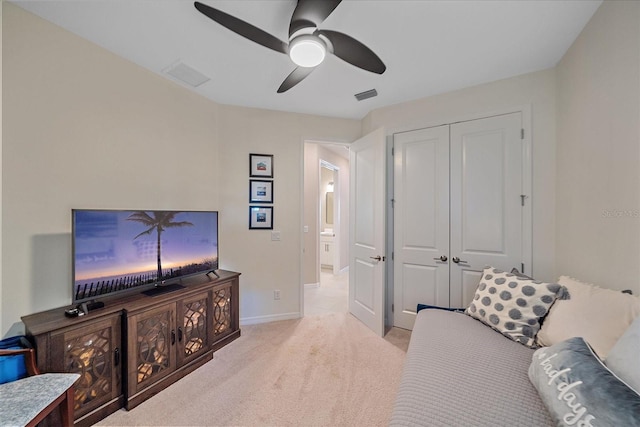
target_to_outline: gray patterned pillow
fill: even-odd
[[[582,337],[574,337],[565,341],[540,349],[534,352],[528,374],[532,383],[538,391],[541,399],[549,411],[557,426],[611,426],[640,427],[640,396],[603,364]]]
[[[530,279],[526,279],[488,266],[484,271],[476,291],[473,301],[465,311],[468,315],[481,321],[507,337],[528,347],[535,348],[535,337],[540,328],[540,324],[557,298],[562,288],[559,284],[544,283]]]

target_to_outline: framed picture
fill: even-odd
[[[273,178],[273,155],[261,154],[250,154],[250,177],[256,177]]]
[[[250,180],[250,190],[249,203],[273,203],[273,181],[263,180]]]
[[[249,206],[249,229],[273,229],[273,207],[257,206]]]

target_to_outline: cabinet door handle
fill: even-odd
[[[171,330],[171,344],[175,346],[176,336],[175,330]]]
[[[182,342],[183,336],[183,332],[182,327],[179,327],[178,330],[178,342]]]
[[[114,353],[114,366],[118,366],[120,362],[120,352],[119,348],[115,348]]]

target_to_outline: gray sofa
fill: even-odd
[[[529,378],[528,371],[534,350],[507,338],[478,321],[462,313],[436,309],[425,309],[418,313],[408,349],[403,373],[390,423],[391,426],[432,426],[436,427],[469,426],[541,427],[555,425]]]

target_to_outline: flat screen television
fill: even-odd
[[[218,211],[182,211],[100,210],[74,209],[72,213],[73,303],[80,303],[136,289],[150,295],[161,288],[182,287],[179,282],[189,275],[215,273],[218,268]]]

